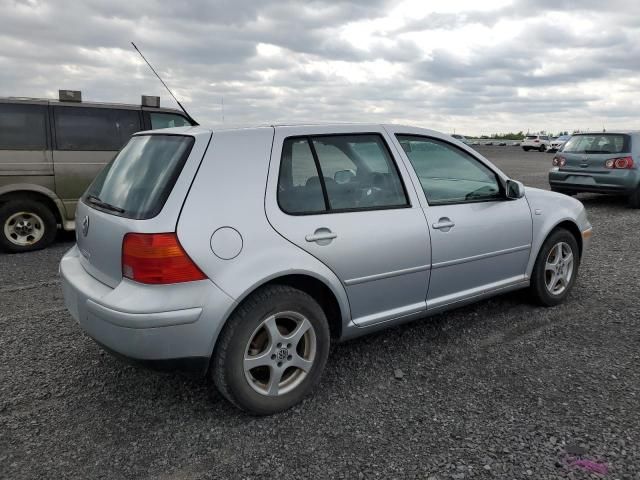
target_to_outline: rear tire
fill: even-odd
[[[640,186],[637,186],[635,190],[629,197],[628,202],[629,200],[629,206],[632,208],[636,209],[640,209]]]
[[[0,249],[10,253],[19,253],[32,251],[44,248],[51,244],[54,240],[57,232],[57,223],[54,215],[49,208],[40,202],[27,198],[16,199],[8,201],[0,206]]]
[[[542,153],[546,151],[546,146],[544,145],[540,145],[539,150]]]
[[[303,400],[319,382],[328,357],[330,341],[329,327],[324,311],[312,297],[301,291],[284,285],[271,285],[260,289],[247,298],[230,317],[217,342],[210,371],[211,377],[220,393],[234,405],[254,415],[269,415],[288,409]]]
[[[529,147],[522,147],[525,152],[527,152],[531,149]]]
[[[538,254],[531,277],[530,292],[535,302],[547,307],[558,305],[563,302],[570,292],[576,280],[579,268],[580,258],[578,245],[574,236],[567,230],[560,228],[551,233],[544,242]]]

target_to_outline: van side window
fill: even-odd
[[[131,134],[141,130],[139,112],[135,110],[73,107],[54,107],[57,146],[58,150],[91,150],[104,151],[119,150],[130,138]]]
[[[150,113],[151,129],[157,129],[177,127],[190,126],[191,124],[187,119],[182,116],[177,114],[167,113]]]
[[[0,149],[7,150],[44,150],[47,148],[46,134],[46,117],[47,107],[43,105],[16,104],[0,103]]]

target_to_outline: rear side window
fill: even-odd
[[[47,107],[43,105],[32,105],[6,104],[0,103],[0,149],[7,150],[45,150],[47,145],[46,136],[46,119]]]
[[[290,138],[284,141],[278,188],[278,201],[282,210],[291,214],[307,214],[328,211],[335,212],[405,207],[409,205],[401,179],[391,156],[382,138],[376,134],[364,134],[360,135],[338,135]]]
[[[177,127],[191,126],[191,123],[187,119],[182,116],[177,114],[167,113],[150,113],[151,127],[153,129],[157,129]]]
[[[575,135],[571,137],[563,147],[563,152],[569,153],[598,154],[625,153],[630,152],[630,139],[628,135],[622,134],[595,134],[591,135]]]
[[[181,171],[194,143],[193,137],[173,135],[144,135],[133,137],[114,159],[100,172],[83,197],[85,203],[99,209],[125,217],[135,219],[148,219],[157,215],[163,207]]]
[[[133,133],[141,130],[139,112],[135,110],[71,107],[54,107],[57,146],[57,150],[77,150],[114,151],[118,150],[126,143]]]

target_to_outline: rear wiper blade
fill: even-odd
[[[89,195],[85,198],[93,204],[107,210],[113,211],[119,213],[125,213],[125,210],[119,207],[110,204],[101,200],[98,196],[93,195]]]

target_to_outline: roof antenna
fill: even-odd
[[[175,96],[153,67],[144,56],[135,44],[134,42],[131,42],[134,48],[139,54],[159,80],[173,98],[184,113],[189,121],[194,125],[197,126],[200,124],[194,120],[189,114],[183,106],[177,99]]]

